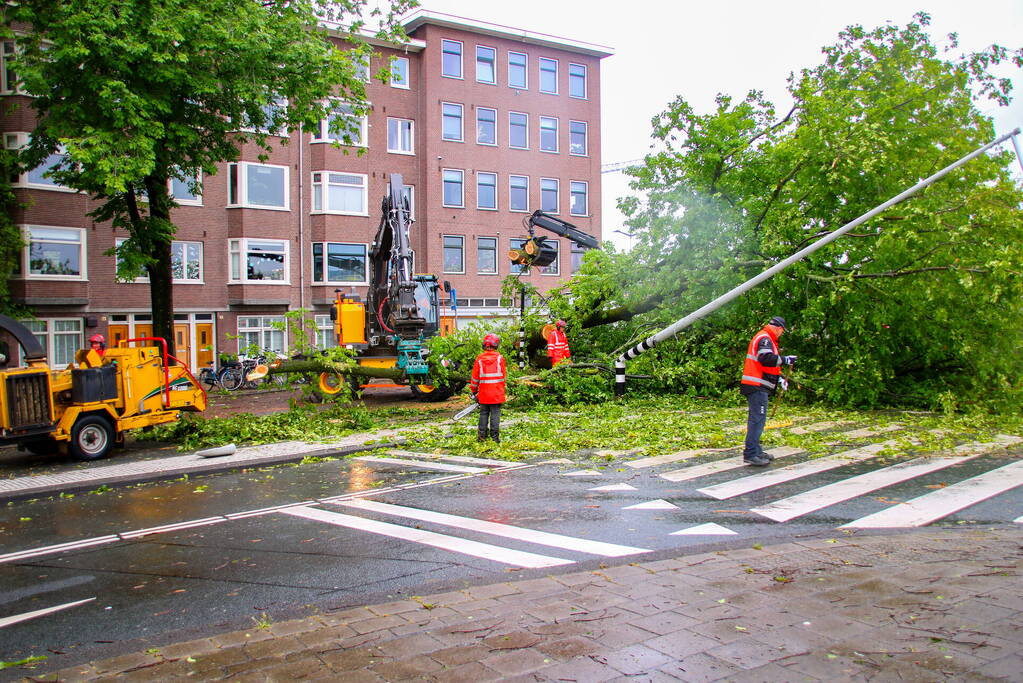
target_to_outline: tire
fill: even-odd
[[[244,382],[241,368],[227,368],[221,372],[219,379],[221,387],[227,391],[234,391],[240,388]]]
[[[444,384],[412,384],[410,387],[412,395],[417,400],[423,402],[439,402],[451,397],[454,392],[451,386]]]
[[[68,445],[69,453],[78,460],[85,461],[91,461],[100,459],[106,456],[114,445],[116,435],[112,424],[109,419],[104,416],[96,414],[89,414],[79,417],[71,431],[71,439]]]

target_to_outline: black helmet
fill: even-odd
[[[780,327],[785,330],[787,330],[787,324],[784,318],[780,316],[773,316],[769,322],[769,324],[775,326]]]

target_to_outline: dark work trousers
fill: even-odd
[[[766,424],[769,395],[767,391],[758,390],[746,396],[748,406],[747,429],[743,454],[744,460],[764,456],[764,452],[760,444],[760,440]]]
[[[500,427],[500,417],[502,404],[484,404],[480,403],[479,410],[478,429],[480,433],[485,433],[488,428],[488,421],[491,435],[499,433]]]

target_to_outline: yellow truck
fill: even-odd
[[[45,352],[31,331],[11,317],[0,315],[0,325],[23,349],[24,367],[0,370],[0,443],[15,443],[33,453],[65,452],[80,460],[95,460],[106,456],[115,444],[123,444],[124,434],[128,430],[176,421],[182,411],[204,411],[206,406],[206,393],[185,365],[168,355],[165,340],[158,338],[123,340],[102,355],[91,349],[78,351],[74,363],[63,369],[53,370],[48,365]]]

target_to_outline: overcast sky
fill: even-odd
[[[904,26],[920,9],[931,14],[930,36],[940,46],[947,44],[945,36],[952,31],[959,34],[960,51],[973,51],[995,43],[1011,48],[1023,46],[1023,2],[1019,0],[860,0],[856,3],[804,0],[771,3],[736,0],[697,3],[686,0],[634,0],[627,5],[599,0],[514,0],[510,2],[451,0],[421,0],[422,8],[598,44],[612,48],[614,55],[602,61],[602,160],[604,164],[642,158],[650,146],[650,120],[680,94],[700,112],[709,112],[719,91],[742,98],[749,89],[761,89],[780,111],[790,104],[785,89],[788,73],[821,63],[821,47],[834,43],[841,28],[858,23],[869,29],[888,22]],[[626,177],[617,172],[603,175],[603,236],[624,247],[629,240],[612,231],[622,227],[622,217],[615,207],[616,198],[629,193]],[[999,135],[1023,124],[1023,76],[1018,68],[1006,69],[1001,73],[1014,77],[1016,100],[1009,109],[983,103],[981,108],[994,117]]]

